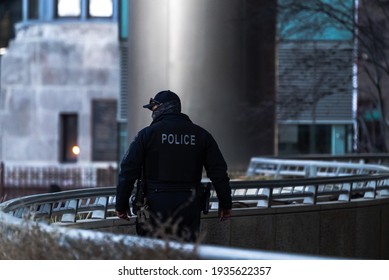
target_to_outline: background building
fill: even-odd
[[[119,92],[119,73],[118,12],[118,4],[116,0],[43,0],[21,1],[21,19],[15,26],[15,36],[7,45],[7,50],[1,59],[0,132],[0,159],[8,166],[16,166],[79,167],[86,166],[93,168],[97,166],[102,168],[110,167],[115,168],[117,161],[117,99]]]
[[[168,89],[180,94],[183,105],[183,112],[212,133],[218,142],[231,170],[245,170],[251,157],[262,155],[323,153],[328,154],[341,154],[360,151],[362,135],[384,136],[385,112],[379,102],[368,96],[375,84],[365,83],[367,71],[363,75],[360,69],[372,69],[364,66],[371,57],[385,57],[361,44],[363,37],[373,45],[370,37],[357,36],[364,30],[369,30],[368,22],[373,22],[378,34],[385,34],[378,28],[385,20],[385,13],[377,13],[377,9],[387,7],[386,1],[374,0],[373,13],[358,17],[357,4],[364,5],[372,2],[348,0],[312,0],[308,1],[288,0],[149,0],[139,1],[117,0],[19,0],[15,1],[3,1],[0,7],[1,47],[8,47],[5,55],[1,56],[0,137],[0,160],[10,163],[44,163],[48,165],[71,166],[100,163],[114,168],[138,130],[150,123],[150,113],[141,106],[158,91]],[[374,142],[371,147],[382,147],[385,140]],[[380,128],[375,130],[374,123],[379,123]],[[382,60],[378,59],[376,65],[383,65]],[[10,28],[16,21],[15,32]]]
[[[277,111],[279,154],[329,154],[336,155],[350,153],[355,149],[357,142],[356,134],[357,128],[356,118],[357,108],[356,60],[354,30],[354,18],[355,12],[353,0],[314,0],[302,2],[297,0],[279,0],[278,28]]]
[[[297,0],[261,1],[185,1],[171,0],[157,1],[132,1],[129,8],[129,31],[126,72],[128,76],[126,88],[128,95],[123,94],[120,100],[126,109],[127,128],[130,138],[142,127],[149,123],[149,114],[139,106],[161,89],[168,88],[178,93],[182,98],[184,111],[215,135],[231,169],[245,168],[250,157],[261,155],[286,154],[345,154],[355,150],[357,143],[357,87],[354,27],[355,12],[353,0],[332,0],[328,1],[314,0],[302,2]],[[330,9],[338,12],[329,15]]]
[[[389,18],[389,1],[385,0],[359,0],[358,25],[358,59],[359,71],[358,75],[359,87],[358,110],[359,138],[359,143],[358,150],[362,152],[368,152],[373,153],[382,152],[386,153],[389,152],[389,69],[389,42],[388,38]]]

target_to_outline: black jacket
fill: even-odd
[[[141,177],[142,166],[144,166],[144,177],[147,184],[156,184],[167,187],[178,184],[183,185],[195,185],[201,182],[203,168],[204,166],[207,175],[213,184],[216,191],[219,202],[220,208],[227,209],[231,209],[231,190],[229,184],[229,178],[227,174],[227,165],[216,142],[209,132],[197,125],[193,124],[187,115],[181,113],[179,114],[169,113],[161,116],[152,122],[151,125],[141,130],[130,145],[120,164],[116,197],[116,210],[121,211],[129,210],[129,198],[133,189],[135,181]]]

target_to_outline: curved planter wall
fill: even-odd
[[[336,203],[307,206],[281,206],[276,208],[262,209],[234,209],[233,218],[226,222],[219,222],[215,212],[211,212],[202,219],[203,244],[208,244],[275,251],[327,256],[332,257],[371,259],[389,259],[389,198],[383,199],[367,200],[345,203]],[[73,227],[79,227],[121,233],[135,234],[134,220],[127,222],[113,218],[105,220],[93,221],[67,225]]]

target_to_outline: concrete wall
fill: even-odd
[[[208,231],[212,228],[205,242],[241,247],[319,255],[353,258],[380,259],[389,259],[389,237],[388,233],[389,227],[389,200],[373,202],[359,202],[347,204],[332,204],[317,206],[289,207],[250,212],[243,210],[234,212],[236,217],[226,225],[210,226],[215,222],[211,220],[203,220],[204,230]],[[223,234],[222,227],[228,228]]]
[[[267,209],[234,209],[233,218],[229,221],[219,223],[215,211],[202,218],[202,243],[235,247],[275,251],[319,255],[333,257],[369,259],[389,259],[389,197],[388,199],[366,200],[348,203],[337,203],[309,206],[292,206]],[[80,227],[129,234],[135,234],[134,221],[127,222],[114,218],[106,220],[85,222],[68,226]]]

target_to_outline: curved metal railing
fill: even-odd
[[[295,155],[269,156],[266,156],[266,158],[283,159],[308,160],[326,161],[339,162],[357,163],[364,164],[376,164],[385,166],[389,166],[389,153],[356,153],[354,154],[335,155],[329,154],[317,154]]]
[[[376,165],[298,160],[285,160],[258,158],[253,158],[247,171],[248,176],[270,175],[274,178],[289,178],[281,180],[259,180],[231,181],[233,208],[270,208],[288,205],[315,205],[323,203],[350,202],[358,200],[377,199],[389,197],[389,172],[387,167]],[[45,221],[51,224],[66,224],[85,221],[107,219],[115,216],[114,210],[115,200],[115,187],[105,187],[74,190],[53,193],[33,195],[9,200],[0,204],[0,214],[15,222],[20,221],[25,217],[35,221]],[[210,203],[211,211],[216,211],[217,206],[216,192],[212,191]],[[300,169],[291,169],[284,166],[300,167]],[[300,178],[297,177],[317,175],[316,177]],[[288,256],[278,256],[275,258],[288,258]],[[208,255],[201,258],[212,258]],[[249,258],[246,254],[243,258]],[[255,258],[260,258],[257,254]]]
[[[281,180],[257,180],[231,181],[232,195],[235,207],[275,207],[281,204],[294,204],[311,205],[327,201],[350,201],[355,198],[374,198],[389,195],[389,175],[376,175],[389,173],[389,167],[379,165],[338,162],[330,162],[307,160],[264,158],[252,158],[247,171],[247,176],[264,176],[268,178],[289,178]],[[28,216],[35,220],[46,220],[52,223],[63,222],[74,222],[87,219],[104,219],[114,215],[115,187],[106,187],[104,188],[93,188],[65,191],[57,193],[42,194],[13,199],[0,204],[0,210],[19,218]],[[216,194],[213,190],[211,194],[210,207],[211,211],[218,208]]]
[[[297,177],[301,178],[306,177],[333,177],[361,174],[389,173],[389,167],[375,164],[368,164],[344,162],[323,161],[313,160],[289,159],[282,159],[258,157],[254,157],[250,161],[246,174],[248,176],[269,176],[274,178]]]
[[[335,177],[280,180],[242,181],[231,181],[233,206],[237,208],[270,208],[288,204],[299,205],[312,205],[337,201],[348,202],[358,199],[373,199],[389,196],[389,174],[376,174],[372,175],[359,175]],[[114,216],[115,196],[115,187],[106,187],[65,191],[57,193],[41,194],[24,197],[10,200],[0,204],[0,210],[18,218],[30,218],[34,220],[44,220],[50,223],[77,222],[90,219],[105,219]],[[211,211],[218,209],[216,194],[213,190],[211,194],[210,207]]]

